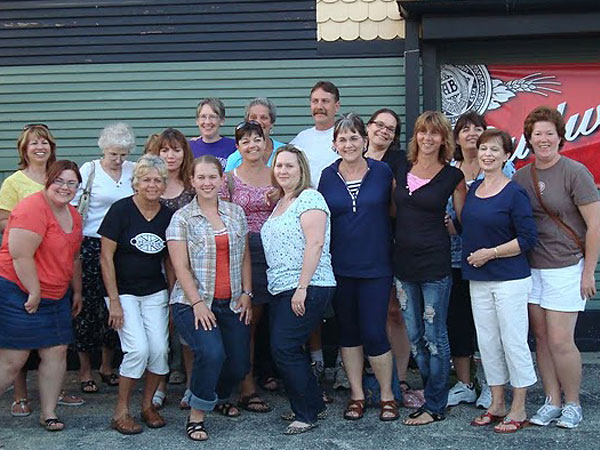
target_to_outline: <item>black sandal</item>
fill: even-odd
[[[412,419],[420,418],[423,414],[428,414],[432,419],[431,421],[422,423],[407,423],[405,419],[404,423],[405,425],[410,426],[418,426],[427,425],[436,422],[445,420],[445,416],[437,413],[432,412],[422,407],[407,416]]]
[[[99,375],[102,381],[103,382],[109,386],[118,386],[119,382],[119,378],[115,373],[105,374],[101,372],[98,372]]]
[[[275,392],[279,390],[279,382],[276,377],[270,376],[268,376],[261,380],[261,388],[266,391],[273,392]]]
[[[241,415],[240,411],[232,404],[228,402],[227,403],[219,404],[215,405],[215,406],[213,410],[218,413],[226,417],[231,417],[229,418],[237,417]]]
[[[260,397],[257,393],[253,393],[247,396],[241,397],[238,403],[238,406],[245,410],[250,412],[261,413],[266,413],[272,411],[272,408],[263,400]]]
[[[47,431],[52,432],[56,432],[61,431],[65,428],[64,422],[57,418],[49,418],[44,420],[40,419],[40,425]]]
[[[80,387],[82,392],[88,394],[98,393],[99,389],[97,385],[93,379],[89,380],[83,381],[80,382]]]
[[[208,439],[208,434],[204,426],[204,421],[197,422],[193,422],[189,421],[189,416],[186,425],[186,433],[189,439],[196,441],[204,441]],[[199,438],[192,437],[196,433],[204,433],[204,437]]]

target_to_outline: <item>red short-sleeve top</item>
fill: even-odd
[[[83,238],[82,233],[82,218],[76,209],[70,205],[68,205],[73,221],[73,230],[69,233],[65,233],[57,221],[43,192],[38,192],[22,200],[11,212],[3,237],[2,244],[0,248],[0,276],[15,283],[25,292],[27,291],[18,278],[13,265],[13,260],[8,247],[9,241],[8,237],[11,229],[16,228],[28,230],[42,236],[42,240],[34,255],[34,259],[41,289],[41,298],[60,299],[65,295],[73,275],[73,264],[74,258],[78,253]]]

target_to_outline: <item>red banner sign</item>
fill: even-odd
[[[556,108],[564,117],[566,124],[566,142],[561,153],[586,165],[593,174],[597,185],[600,185],[600,64],[536,64],[529,65],[443,65],[441,73],[442,110],[454,124],[459,115],[470,110],[474,110],[481,114],[485,114],[486,120],[490,126],[508,131],[515,143],[514,163],[519,167],[527,163],[530,157],[530,151],[526,146],[523,134],[523,122],[528,113],[536,106],[547,105]]]

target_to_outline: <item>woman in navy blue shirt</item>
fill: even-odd
[[[474,182],[468,193],[462,215],[463,239],[462,271],[464,279],[470,280],[470,289],[473,313],[479,346],[488,383],[492,391],[492,402],[486,413],[474,419],[472,425],[483,426],[499,422],[493,429],[498,433],[510,433],[518,431],[526,421],[525,400],[527,388],[537,381],[527,341],[528,329],[527,302],[532,285],[530,267],[525,253],[536,244],[537,234],[529,198],[525,190],[503,174],[502,169],[513,150],[512,140],[506,132],[494,129],[484,131],[477,141],[479,165],[485,174],[485,178]],[[513,389],[513,399],[508,415],[504,397],[504,385],[510,382]]]
[[[391,227],[389,217],[389,207],[393,175],[386,164],[363,156],[368,141],[364,122],[354,113],[339,118],[334,127],[334,145],[341,158],[323,170],[318,188],[326,200],[331,213],[331,252],[333,269],[336,277],[337,287],[333,302],[337,320],[342,357],[351,389],[351,396],[343,416],[348,420],[357,420],[363,417],[366,397],[361,386],[365,352],[381,388],[381,408],[379,417],[383,422],[399,419],[398,411],[391,388],[393,361],[386,331],[387,309],[392,283],[391,244]]]

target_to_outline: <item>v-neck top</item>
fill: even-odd
[[[81,217],[74,207],[67,205],[73,221],[73,226],[71,232],[66,232],[62,229],[42,191],[26,197],[11,212],[4,234],[0,251],[0,276],[17,284],[22,291],[28,292],[17,276],[13,264],[13,260],[8,247],[10,230],[14,228],[27,230],[38,234],[42,239],[33,256],[40,285],[42,298],[57,299],[64,297],[73,276],[73,260],[78,253],[82,238],[82,222]]]
[[[99,234],[117,243],[117,248],[113,258],[115,269],[118,293],[139,296],[149,295],[167,288],[166,280],[162,272],[162,261],[166,253],[166,240],[165,233],[171,219],[173,212],[162,203],[157,214],[150,220],[146,219],[135,204],[132,196],[116,201],[108,211],[98,230]]]
[[[450,238],[444,222],[445,211],[447,202],[457,186],[464,177],[462,171],[447,164],[426,184],[410,193],[407,184],[407,175],[411,168],[411,164],[402,160],[395,175],[397,184],[394,194],[394,199],[396,206],[395,244],[394,249],[394,273],[400,280],[411,281],[427,281],[438,280],[451,274]]]

